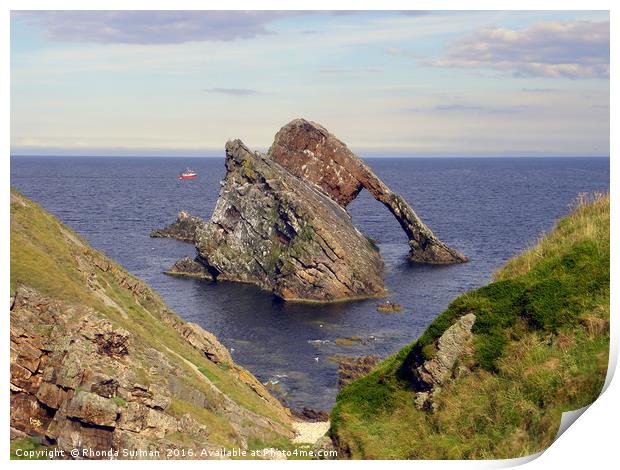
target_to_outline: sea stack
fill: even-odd
[[[194,239],[197,251],[195,262],[184,260],[169,270],[171,274],[194,276],[255,284],[285,300],[326,302],[382,296],[386,294],[382,277],[383,263],[377,247],[356,229],[346,208],[364,188],[391,211],[409,238],[410,258],[414,263],[445,264],[466,262],[467,258],[438,239],[401,196],[391,191],[362,160],[350,151],[347,146],[320,125],[303,119],[295,119],[278,132],[267,154],[250,151],[239,139],[226,143],[226,173],[211,220],[206,222],[187,217],[161,232],[167,236],[176,235],[180,226],[185,239]]]
[[[385,295],[382,277],[383,263],[376,247],[353,226],[350,216],[345,209],[314,184],[298,178],[274,160],[257,152],[251,152],[239,139],[226,143],[226,173],[211,221],[197,228],[196,239],[198,258],[216,279],[252,283],[286,300],[332,301]]]

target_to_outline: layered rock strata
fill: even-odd
[[[300,179],[292,174],[275,161],[257,152],[251,152],[239,139],[226,144],[226,176],[222,183],[218,200],[210,221],[198,227],[196,234],[197,258],[216,279],[252,283],[286,300],[332,301],[385,295],[382,277],[383,263],[374,245],[355,228],[347,211],[315,185]]]
[[[453,324],[439,337],[434,346],[435,350],[432,358],[421,363],[413,368],[413,387],[415,391],[414,404],[420,409],[433,409],[433,397],[440,392],[442,387],[452,379],[467,372],[468,368],[458,362],[471,353],[472,328],[477,317],[471,313],[461,317]]]
[[[440,241],[421,220],[402,196],[395,193],[375,175],[373,171],[343,143],[319,124],[303,119],[297,119],[284,126],[276,135],[274,141],[268,152],[269,157],[300,178],[317,184],[334,200],[344,207],[354,200],[362,189],[367,189],[373,197],[387,207],[397,220],[409,238],[410,252],[410,259],[415,262],[430,264],[442,264],[461,263],[468,260],[464,255]]]
[[[25,197],[11,192],[11,296],[10,319],[11,358],[10,372],[11,408],[10,424],[13,437],[33,436],[66,452],[78,450],[77,458],[103,458],[99,452],[117,451],[148,452],[140,457],[179,458],[174,449],[200,449],[215,450],[225,447],[247,448],[248,440],[265,441],[293,437],[291,413],[279,403],[252,374],[235,363],[227,349],[214,336],[197,325],[181,321],[147,286],[86,244],[81,238]],[[48,258],[53,264],[53,271],[48,270]],[[197,458],[209,458],[209,455],[193,455]]]
[[[392,212],[409,238],[410,260],[421,263],[440,264],[466,262],[465,256],[441,242],[419,218],[403,198],[389,189],[362,160],[355,155],[339,140],[318,124],[298,118],[283,127],[277,134],[267,155],[250,151],[239,139],[226,144],[226,172],[212,218],[209,222],[181,213],[177,221],[161,231],[154,231],[151,236],[165,236],[194,241],[197,249],[197,258],[180,260],[168,270],[168,274],[255,284],[285,300],[326,302],[382,296],[386,293],[382,278],[383,263],[375,245],[354,227],[346,207],[365,188]]]

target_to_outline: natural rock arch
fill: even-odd
[[[409,239],[410,251],[410,259],[415,262],[431,264],[447,264],[467,262],[467,257],[439,240],[421,220],[402,196],[395,193],[358,157],[341,141],[319,124],[303,119],[295,119],[280,129],[276,135],[273,143],[268,152],[268,156],[299,178],[315,183],[344,208],[355,199],[363,188],[367,189],[373,197],[387,207],[400,224]]]

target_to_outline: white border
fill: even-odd
[[[71,0],[46,1],[42,0],[7,0],[2,11],[2,35],[4,44],[2,49],[4,112],[2,118],[1,142],[4,153],[2,164],[6,198],[10,179],[10,106],[10,86],[9,43],[10,39],[9,10],[46,9],[93,9],[97,10],[150,9],[170,10],[229,9],[317,9],[321,10],[350,9],[368,10],[377,9],[462,10],[610,10],[612,51],[611,64],[611,77],[618,77],[618,31],[614,26],[616,2],[600,0],[579,1],[535,0],[467,0],[425,0],[413,2],[386,0],[381,1],[378,9],[376,1],[363,0],[353,1],[301,1],[267,0],[260,2],[245,0],[230,0],[225,3],[209,1],[187,0],[166,1],[158,0],[143,1],[133,0],[90,0],[86,6],[85,1]],[[528,468],[541,469],[568,467],[608,468],[617,463],[618,451],[617,425],[620,414],[620,386],[616,380],[609,383],[617,361],[618,347],[618,329],[616,321],[617,293],[612,289],[611,300],[612,308],[610,366],[607,391],[579,418],[577,425],[571,427],[552,446],[536,459],[518,459],[514,461],[393,461],[387,465],[409,469],[413,466],[427,468],[493,468],[518,465],[529,461]],[[4,229],[2,236],[2,296],[8,303],[9,273],[9,207],[5,204],[0,212]],[[0,437],[3,448],[2,456],[8,460],[9,452],[9,389],[6,383],[1,389],[3,424],[0,428]],[[183,461],[180,466],[224,466],[237,468],[248,465],[265,467],[290,465],[290,462],[209,462]],[[343,462],[296,462],[295,465],[326,465],[372,467],[385,464],[369,461]],[[8,379],[8,315],[5,313],[2,343],[5,347],[2,357],[5,381]],[[112,463],[115,467],[142,465],[154,466],[173,465],[177,462],[124,462]],[[615,105],[611,110],[611,130],[618,130],[618,117]],[[109,466],[106,462],[82,462],[70,464],[90,467]],[[617,164],[610,158],[612,187],[618,176]],[[615,260],[617,233],[612,222],[612,260]],[[618,148],[618,140],[612,131],[610,155],[615,155]],[[12,466],[21,467],[42,464],[35,462],[10,461]],[[611,102],[617,103],[617,89],[611,81]],[[612,262],[611,270],[612,280],[618,279],[618,266]],[[64,465],[69,463],[44,461],[44,465]],[[617,198],[612,191],[612,207],[617,207]]]

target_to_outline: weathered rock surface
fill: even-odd
[[[377,311],[383,313],[398,313],[402,311],[402,306],[399,304],[394,302],[388,301],[377,306]]]
[[[157,458],[166,458],[165,450],[186,448],[215,449],[223,446],[246,448],[249,439],[267,440],[293,437],[291,414],[246,370],[234,363],[229,353],[215,336],[194,324],[183,322],[143,283],[91,248],[77,236],[23,196],[11,192],[11,272],[14,291],[10,314],[11,363],[10,370],[11,409],[10,424],[15,436],[37,436],[67,452],[73,449],[98,451],[121,450],[162,452]],[[54,259],[56,273],[48,277],[40,266],[29,262],[43,252]]]
[[[175,262],[167,271],[163,273],[173,276],[177,276],[192,277],[200,279],[205,279],[212,280],[213,277],[204,265],[195,259],[189,257],[185,257]]]
[[[391,191],[372,171],[363,161],[349,150],[346,145],[318,124],[304,119],[296,119],[283,127],[276,135],[274,142],[268,152],[269,157],[303,180],[314,182],[344,208],[365,188],[379,201],[387,207],[398,221],[409,238],[411,260],[419,263],[438,264],[460,263],[468,260],[465,256],[438,239],[401,196]]]
[[[193,216],[182,210],[178,215],[177,220],[163,229],[156,229],[150,232],[150,236],[154,238],[172,238],[187,242],[194,243],[196,230],[198,226],[205,223],[205,221],[199,217]]]
[[[371,355],[367,356],[356,357],[342,356],[334,356],[329,358],[338,364],[338,387],[342,388],[349,384],[355,380],[368,374],[380,361],[379,357],[375,355]]]
[[[74,394],[66,409],[66,417],[73,418],[79,420],[84,423],[106,427],[115,427],[118,416],[120,411],[117,405],[111,400],[102,397],[94,393],[80,391]]]
[[[257,152],[251,152],[239,139],[226,144],[226,176],[221,185],[219,197],[211,221],[197,228],[196,237],[197,257],[217,279],[251,283],[269,291],[286,300],[332,301],[385,295],[382,277],[383,263],[373,244],[356,229],[345,209],[314,184],[298,178],[275,161]]]
[[[458,365],[458,361],[468,354],[472,336],[472,329],[476,316],[470,313],[461,317],[440,336],[435,345],[436,351],[432,359],[425,361],[413,370],[413,383],[416,394],[413,400],[419,409],[431,409],[433,396],[437,394],[446,383],[463,372]]]
[[[409,238],[411,260],[418,263],[441,264],[465,262],[468,258],[439,240],[419,218],[403,198],[389,189],[360,158],[355,155],[339,140],[318,124],[302,119],[296,119],[279,130],[267,155],[249,151],[239,139],[226,144],[226,174],[212,218],[207,222],[181,211],[176,222],[161,230],[152,231],[151,236],[169,237],[195,242],[197,253],[196,259],[185,258],[174,264],[166,273],[173,275],[251,283],[271,292],[283,299],[328,302],[386,295],[382,278],[383,264],[376,246],[354,227],[345,207],[365,188],[391,211]]]
[[[293,411],[293,416],[297,417],[304,421],[313,422],[324,422],[329,420],[329,413],[321,410],[317,411],[313,409],[307,407],[303,407],[301,411]]]
[[[234,362],[228,350],[219,342],[215,336],[198,325],[194,323],[185,323],[177,328],[178,330],[185,339],[193,346],[200,351],[211,361],[217,364],[224,363],[229,364],[233,364]]]

